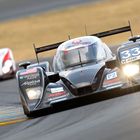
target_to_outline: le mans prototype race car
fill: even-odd
[[[11,78],[15,77],[16,70],[16,66],[13,55],[12,51],[8,48],[3,48],[1,49],[0,50],[0,79],[4,79]]]
[[[52,110],[54,111],[64,108],[70,108],[70,106],[80,105],[85,104],[91,102],[95,102],[116,96],[116,97],[124,94],[127,92],[132,92],[140,89],[139,83],[140,67],[140,37],[131,37],[128,42],[124,43],[119,47],[117,52],[117,56],[114,55],[106,44],[102,42],[100,38],[124,32],[131,31],[131,25],[111,30],[87,36],[80,37],[57,43],[52,45],[35,48],[36,55],[38,61],[38,53],[51,50],[57,48],[56,54],[53,59],[52,67],[47,61],[39,62],[35,64],[31,64],[27,61],[19,65],[25,68],[20,70],[17,73],[17,79],[19,88],[20,96],[23,107],[24,113],[29,117],[34,116],[38,113],[48,112]]]

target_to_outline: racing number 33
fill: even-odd
[[[132,48],[128,50],[122,51],[121,54],[122,59],[126,59],[132,57],[134,57],[140,55],[140,46],[137,47],[133,48]]]

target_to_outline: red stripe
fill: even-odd
[[[116,83],[120,81],[120,79],[118,77],[110,80],[108,80],[104,81],[103,85],[114,83]]]
[[[9,49],[4,57],[3,62],[3,66],[5,62],[10,59],[10,54]]]
[[[49,98],[54,97],[56,97],[64,95],[65,93],[63,90],[62,92],[52,93],[48,95]]]

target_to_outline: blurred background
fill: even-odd
[[[128,25],[128,20],[132,21],[131,22],[132,28],[134,34],[140,34],[140,27],[139,29],[140,21],[140,14],[139,16],[140,10],[140,1],[138,0],[92,0],[0,0],[0,48],[6,47],[11,48],[14,54],[15,59],[17,62],[29,59],[34,59],[35,56],[32,44],[35,43],[37,47],[45,45],[54,43],[68,39],[68,34],[72,38],[85,35],[85,24],[87,28],[87,32],[89,35],[95,33]],[[123,34],[102,39],[109,45],[115,45],[121,42],[126,41],[129,36],[130,38],[130,33]],[[51,56],[55,52],[51,52],[46,56]]]

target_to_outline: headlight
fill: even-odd
[[[128,64],[123,67],[123,71],[126,76],[130,77],[135,75],[138,74],[140,69],[139,68],[139,63],[134,63],[132,64]]]
[[[4,66],[3,64],[2,70],[4,74],[8,73],[10,70],[12,65],[12,61],[11,60],[7,60],[6,62],[5,60]]]
[[[41,95],[42,92],[41,87],[36,87],[34,88],[30,88],[26,89],[26,91],[27,95],[30,100],[39,99],[40,99]]]

